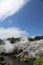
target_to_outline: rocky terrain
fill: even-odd
[[[17,46],[18,49],[22,49],[23,50],[21,54],[27,51],[28,52],[28,56],[33,57],[37,57],[37,58],[43,55],[43,39],[35,41],[29,41],[28,38],[21,38],[20,41],[16,41],[15,43],[10,43],[10,41],[6,40],[4,40],[4,44],[1,44],[0,47],[0,53],[4,52],[7,53],[12,53]]]
[[[14,62],[16,62],[15,65],[19,65],[20,64],[20,65],[23,65],[24,64],[25,65],[24,61],[29,63],[29,65],[31,65],[32,62],[32,65],[33,65],[35,59],[40,58],[40,57],[43,57],[43,39],[40,39],[40,40],[34,40],[34,41],[32,40],[31,42],[28,38],[20,38],[20,39],[16,39],[16,41],[14,41],[14,38],[12,38],[12,40],[11,39],[9,40],[9,39],[2,40],[0,41],[0,61],[2,60],[3,63],[3,60],[2,59],[4,59],[4,62],[8,63],[7,62],[9,63],[12,62],[11,64],[13,65],[14,64]],[[9,65],[11,65],[9,64]],[[12,42],[11,41],[12,41]],[[1,63],[1,62],[0,63]],[[12,64],[13,63],[13,64]],[[4,65],[5,65],[5,64]],[[8,64],[7,64],[8,65]]]

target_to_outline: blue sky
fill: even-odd
[[[22,30],[24,30],[28,33],[30,37],[33,36],[43,35],[43,0],[30,0],[32,1],[28,1],[28,3],[26,3],[24,7],[20,9],[21,10],[15,13],[12,14],[14,15],[9,16],[2,21],[0,19],[0,28],[10,28],[14,27],[18,28]]]

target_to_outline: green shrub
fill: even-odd
[[[43,57],[39,58],[34,61],[34,65],[43,65]]]

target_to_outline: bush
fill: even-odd
[[[43,65],[43,57],[39,58],[34,61],[34,65]]]
[[[8,40],[12,43],[16,43],[15,42],[20,40],[20,38],[12,38],[14,37],[6,39]]]

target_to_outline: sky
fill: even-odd
[[[43,0],[0,0],[0,38],[14,37],[28,37],[39,36],[43,35]]]

